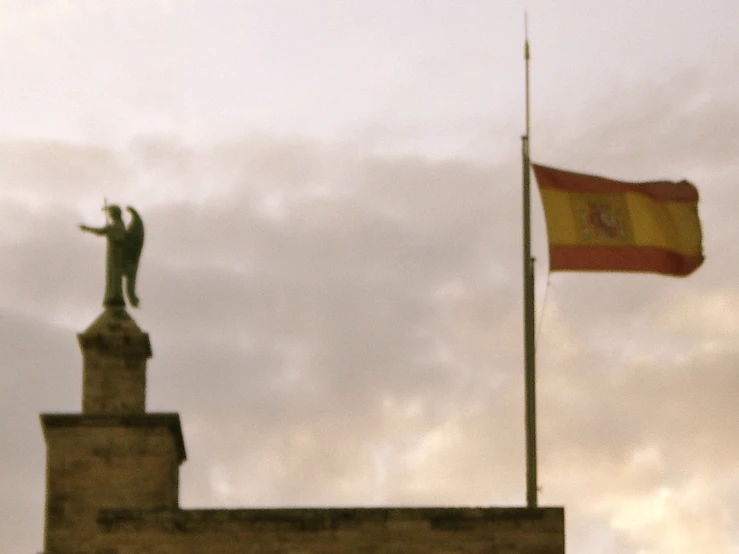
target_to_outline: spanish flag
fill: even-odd
[[[608,271],[651,272],[676,276],[687,276],[703,263],[701,228],[697,210],[698,192],[694,185],[686,181],[629,183],[532,164],[543,202],[549,243],[550,269],[554,271]]]

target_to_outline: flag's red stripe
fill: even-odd
[[[633,183],[618,181],[602,177],[566,171],[539,165],[532,164],[539,187],[543,189],[552,189],[566,192],[606,194],[611,193],[634,193],[648,196],[658,201],[691,202],[697,202],[699,198],[697,188],[687,181],[674,182],[664,181]]]
[[[550,270],[555,271],[624,271],[651,272],[676,276],[685,276],[691,273],[700,266],[704,258],[699,254],[686,256],[667,250],[659,248],[639,246],[594,246],[550,245]]]

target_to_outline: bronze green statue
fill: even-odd
[[[126,294],[129,304],[133,307],[138,307],[139,301],[135,291],[138,267],[144,240],[144,227],[140,216],[136,210],[130,206],[125,209],[132,215],[127,229],[124,224],[120,207],[113,205],[106,205],[103,209],[106,213],[106,223],[105,227],[96,228],[83,225],[79,225],[80,230],[107,237],[106,276],[105,294],[103,302],[104,307],[124,307],[123,278],[126,279]]]

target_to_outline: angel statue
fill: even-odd
[[[99,228],[79,225],[80,230],[107,237],[106,276],[106,284],[103,305],[107,307],[125,307],[122,278],[126,277],[126,295],[131,306],[138,307],[139,301],[135,291],[137,270],[144,240],[144,227],[140,215],[132,206],[125,207],[132,217],[127,229],[124,224],[121,210],[119,206],[106,204],[103,209],[106,214],[106,226]]]

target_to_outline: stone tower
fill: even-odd
[[[102,508],[173,510],[178,506],[179,465],[186,459],[179,416],[173,413],[146,413],[146,364],[152,353],[148,334],[142,331],[123,307],[106,309],[78,338],[83,360],[82,412],[75,414],[41,414],[41,420],[47,448],[45,526],[44,548],[46,554],[92,554],[98,530],[98,515]]]

